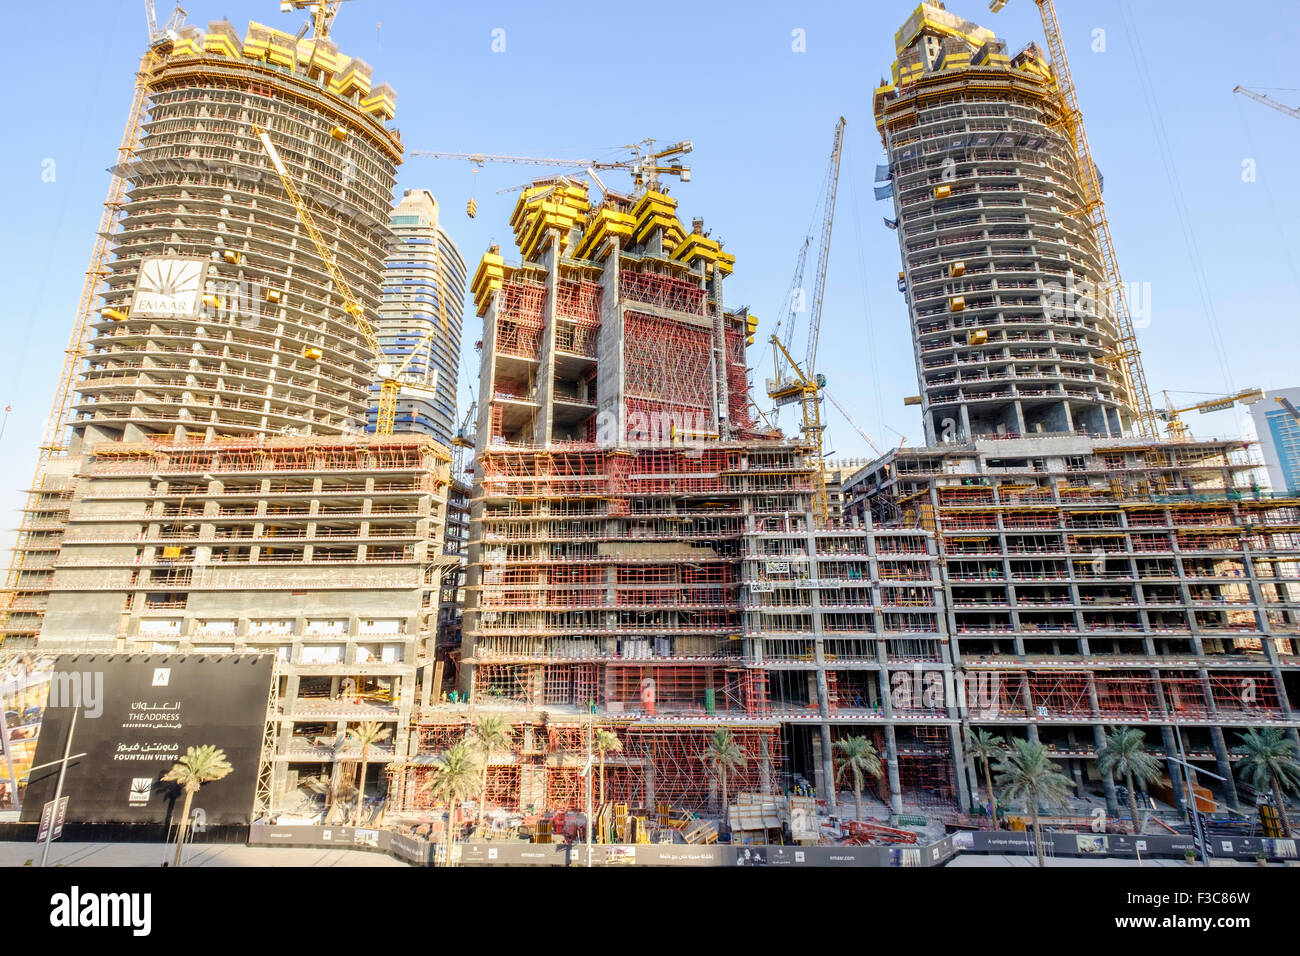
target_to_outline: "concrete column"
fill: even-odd
[[[957,802],[959,809],[968,808],[972,803],[965,772],[967,761],[965,757],[960,724],[950,725],[950,734],[953,764],[954,781],[957,794]]]
[[[1216,772],[1225,779],[1220,785],[1223,797],[1229,808],[1234,811],[1241,812],[1241,806],[1228,754],[1225,737],[1221,726],[1214,726],[1210,728],[1212,745],[1216,759]]]
[[[829,812],[833,814],[838,812],[838,788],[835,781],[835,773],[833,759],[833,747],[829,724],[823,721],[819,726],[819,738],[813,741],[815,774],[816,778],[815,782],[818,793],[823,795]]]
[[[899,815],[902,811],[901,777],[899,771],[899,757],[895,731],[893,724],[887,724],[885,728],[888,782],[890,791],[890,808],[892,813]]]
[[[1166,763],[1165,767],[1168,773],[1176,803],[1178,804],[1178,809],[1182,809],[1187,797],[1182,776],[1182,768],[1176,764]],[[1179,756],[1174,733],[1172,727],[1165,725],[1161,729],[1163,744],[1166,755]]]

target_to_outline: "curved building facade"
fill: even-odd
[[[275,435],[335,435],[361,428],[368,403],[373,359],[253,128],[267,130],[352,291],[374,323],[379,303],[380,273],[388,242],[387,220],[402,143],[384,124],[394,115],[394,92],[384,84],[372,88],[370,66],[341,54],[328,40],[302,39],[253,23],[242,39],[227,21],[186,28],[151,78],[149,111],[141,142],[120,171],[129,180],[128,197],[100,313],[80,380],[73,428],[79,444],[160,436],[186,440]]]
[[[1134,417],[1122,374],[1108,358],[1115,353],[1116,331],[1106,306],[1094,297],[1105,276],[1093,235],[1077,212],[1085,205],[1072,148],[1062,131],[1049,60],[1033,44],[1012,58],[992,32],[933,5],[923,3],[897,34],[892,80],[875,91],[875,118],[887,152],[903,271],[899,283],[909,306],[927,444],[985,436],[1082,432],[1119,436]]]
[[[394,431],[427,434],[449,447],[457,431],[457,392],[466,267],[459,250],[439,222],[439,204],[428,189],[407,190],[398,204],[393,207],[389,220],[393,236],[385,264],[377,334],[387,361],[397,368],[408,360],[396,409]],[[370,407],[367,429],[374,430],[377,408]],[[427,335],[431,337],[427,347],[421,344]]]

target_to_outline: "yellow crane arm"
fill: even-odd
[[[287,168],[270,138],[268,132],[255,125],[251,128],[261,142],[292,204],[331,276],[337,292],[343,298],[345,311],[352,317],[374,353],[377,361],[382,354],[372,326],[364,316],[364,308],[353,294],[345,280],[333,254],[316,224],[308,206],[291,179]]]
[[[383,353],[372,325],[366,318],[364,308],[352,292],[316,223],[304,198],[294,184],[287,168],[270,138],[269,132],[254,124],[251,129],[261,142],[284,189],[329,273],[337,292],[343,300],[345,310],[361,333],[372,353],[372,364],[380,381],[380,397],[377,413],[376,432],[381,435],[392,435],[399,384],[393,379],[392,368],[383,362]]]

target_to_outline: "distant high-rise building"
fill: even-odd
[[[979,437],[1079,432],[1117,437],[1132,423],[1133,411],[1121,372],[1104,358],[1115,349],[1116,329],[1104,302],[1100,308],[1092,296],[1105,277],[1090,227],[1074,212],[1086,204],[1073,152],[1063,130],[1048,57],[1032,44],[1012,58],[992,32],[929,3],[921,4],[896,35],[892,79],[875,90],[875,118],[886,149],[903,267],[899,283],[910,313],[926,442]]]
[[[1275,492],[1300,493],[1300,423],[1275,399],[1284,398],[1295,406],[1300,406],[1300,388],[1289,388],[1266,392],[1265,400],[1257,403],[1250,410],[1255,425],[1264,459],[1270,486]]]
[[[439,223],[439,205],[428,189],[407,190],[389,217],[394,236],[386,259],[377,335],[389,362],[396,368],[411,358],[402,375],[403,383],[396,410],[395,431],[423,433],[449,446],[456,432],[456,402],[466,265],[457,247]],[[377,408],[372,405],[368,418],[368,428],[374,429]],[[431,335],[428,345],[421,344]]]

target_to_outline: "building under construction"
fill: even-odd
[[[955,724],[891,701],[891,688],[922,659],[947,672],[933,535],[920,530],[818,529],[812,522],[814,460],[808,447],[756,426],[750,402],[744,349],[755,325],[746,310],[726,307],[722,286],[734,263],[696,218],[689,233],[677,217],[676,202],[653,185],[633,198],[609,192],[593,206],[584,186],[561,178],[526,190],[511,219],[522,260],[508,264],[496,248],[482,258],[472,288],[485,326],[461,682],[479,711],[501,709],[514,725],[515,746],[491,756],[488,803],[509,809],[582,807],[586,790],[582,770],[589,726],[617,733],[623,748],[606,756],[607,798],[634,806],[718,809],[718,780],[703,757],[716,728],[729,728],[747,758],[729,779],[729,790],[779,793],[800,775],[830,791],[832,740],[849,732],[875,735],[896,807],[904,789],[931,782],[937,798],[956,804],[952,770]],[[390,787],[399,808],[418,808],[428,800],[420,783],[437,754],[466,730],[468,713],[434,707],[417,715],[407,772]]]
[[[369,754],[375,764],[401,756],[420,671],[432,663],[441,574],[457,558],[443,553],[450,449],[423,435],[361,435],[377,372],[372,326],[378,313],[400,139],[393,128],[394,92],[372,81],[370,66],[337,50],[320,16],[315,34],[302,39],[254,22],[242,36],[226,20],[158,35],[144,58],[38,473],[24,516],[7,591],[8,645],[128,651],[272,652],[278,658],[265,757],[275,768],[260,792],[264,809],[291,800],[298,773],[319,775],[357,750],[348,730],[375,720],[390,732]]]
[[[1159,440],[1122,297],[1104,294],[1118,285],[1104,213],[1075,109],[1062,92],[1062,53],[1049,62],[1033,45],[1013,57],[993,34],[935,5],[922,4],[897,34],[892,80],[875,91],[876,118],[890,162],[880,196],[892,194],[903,265],[899,281],[911,317],[927,447],[890,452],[843,484],[848,519],[934,533],[945,609],[946,652],[966,693],[949,701],[949,718],[1008,737],[1027,735],[1048,745],[1081,785],[1094,780],[1115,812],[1114,781],[1100,778],[1093,762],[1108,724],[1141,726],[1153,750],[1203,763],[1221,778],[1225,806],[1241,808],[1232,770],[1238,731],[1265,725],[1286,727],[1294,740],[1300,718],[1291,702],[1300,694],[1300,499],[1263,494],[1245,441],[1193,441],[1177,418],[1168,431],[1182,440]],[[1044,12],[1050,44],[1060,47],[1051,10]],[[1181,801],[1184,787],[1174,772],[1171,790]]]

